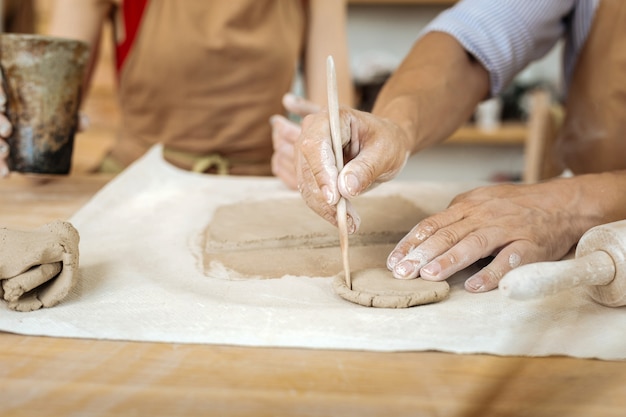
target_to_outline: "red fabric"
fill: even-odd
[[[147,4],[149,0],[126,0],[122,2],[122,15],[125,34],[125,39],[116,45],[116,68],[118,75],[120,73],[127,56],[134,42],[136,36]]]

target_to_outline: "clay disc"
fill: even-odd
[[[343,273],[337,274],[333,280],[333,288],[336,294],[345,299],[354,303],[369,307],[390,308],[404,308],[441,301],[449,295],[449,284],[445,281],[437,282],[427,281],[419,278],[408,280],[395,279],[389,270],[382,268],[373,268],[353,272],[351,276],[352,282],[352,290],[347,287]]]

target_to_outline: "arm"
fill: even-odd
[[[91,0],[57,0],[53,13],[48,31],[48,35],[80,40],[89,44],[91,48],[91,52],[83,88],[83,100],[86,96],[90,85],[90,80],[97,63],[100,40],[102,29],[107,17],[111,12],[114,5],[113,1]]]
[[[339,102],[343,105],[353,106],[354,94],[350,67],[346,29],[347,15],[347,5],[345,0],[309,0],[308,23],[303,70],[306,86],[307,95],[309,100],[323,107],[327,105],[326,90],[326,60],[328,55],[332,55],[336,66]]]
[[[489,92],[489,75],[483,66],[474,59],[460,44],[456,39],[445,33],[434,32],[426,35],[415,44],[409,54],[382,89],[372,110],[373,114],[402,128],[409,142],[407,151],[413,153],[437,143],[447,138],[461,125],[468,120],[479,102],[487,97]],[[371,184],[364,184],[358,192],[367,188]]]
[[[344,150],[344,159],[348,161],[341,173],[337,173],[331,149],[327,113],[323,112],[308,116],[303,122],[303,132],[297,145],[297,169],[299,187],[306,202],[314,211],[335,225],[335,206],[340,194],[349,199],[361,194],[375,183],[391,179],[402,169],[409,155],[446,138],[471,115],[477,103],[488,95],[489,77],[487,71],[468,54],[454,38],[444,33],[430,33],[417,42],[405,60],[388,81],[378,97],[372,114],[346,109],[341,112],[343,136],[350,138],[349,144]],[[354,232],[359,222],[357,214],[349,209],[349,221]]]
[[[388,82],[378,99],[372,113],[379,118],[373,118],[354,111],[343,111],[344,124],[350,126],[351,143],[345,158],[351,160],[340,174],[335,172],[332,160],[323,156],[327,154],[328,133],[324,114],[308,120],[298,153],[300,161],[299,180],[305,200],[319,214],[333,222],[335,204],[340,193],[349,198],[360,194],[374,183],[391,179],[402,169],[408,155],[439,142],[447,137],[467,119],[479,101],[499,92],[508,81],[531,61],[548,51],[564,33],[564,20],[573,10],[576,0],[551,1],[541,0],[529,2],[478,0],[463,0],[431,22],[402,64]]]
[[[405,60],[384,87],[371,114],[342,109],[342,127],[350,141],[343,153],[349,161],[341,172],[336,171],[330,140],[327,114],[322,112],[304,118],[303,132],[297,145],[298,187],[308,206],[335,225],[335,205],[342,194],[347,199],[361,194],[376,182],[392,179],[403,166],[409,155],[443,140],[470,116],[478,102],[497,90],[496,70],[488,69],[493,62],[482,52],[505,51],[482,43],[482,51],[475,51],[460,40],[463,36],[452,36],[453,30],[433,30],[419,39]],[[422,221],[400,242],[388,258],[387,266],[396,278],[410,279],[421,275],[425,279],[440,281],[480,259],[492,255],[495,257],[491,263],[465,282],[469,291],[482,292],[496,288],[498,281],[508,270],[529,262],[560,259],[589,227],[626,217],[622,190],[626,187],[626,172],[606,173],[552,181],[536,185],[500,185],[483,187],[455,197],[449,208]],[[532,2],[534,20],[527,22],[538,34],[545,23],[554,28],[558,13],[549,16],[536,10],[571,6],[572,2]],[[464,0],[457,9],[481,14],[483,11],[469,7],[484,4],[503,10],[529,6],[527,2],[487,2],[482,0]],[[512,27],[507,39],[514,41],[519,34],[523,39],[519,43],[523,47],[509,58],[513,60],[534,54],[537,43],[524,37],[534,30],[516,34]],[[484,19],[479,35],[487,35],[493,41],[501,39],[502,24],[492,25]],[[358,230],[359,217],[350,209],[348,221],[352,232]],[[503,80],[508,70],[498,73]],[[512,62],[509,68],[516,68],[519,62]]]
[[[426,26],[424,33],[441,32],[451,35],[479,62],[490,72],[490,89],[492,95],[497,95],[531,62],[544,56],[565,34],[566,22],[570,20],[575,6],[589,7],[595,0],[534,0],[530,2],[523,2],[512,0],[495,1],[489,0],[463,0],[441,14]]]

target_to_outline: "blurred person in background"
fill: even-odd
[[[118,173],[158,143],[163,145],[164,158],[176,167],[197,172],[239,175],[272,175],[272,125],[274,142],[279,144],[275,159],[276,170],[293,169],[293,143],[300,130],[299,125],[286,118],[287,111],[302,116],[326,103],[325,62],[327,55],[333,55],[337,63],[340,100],[346,105],[352,105],[352,91],[346,34],[346,3],[341,0],[221,0],[217,1],[195,0],[57,0],[49,30],[50,35],[86,41],[93,48],[83,96],[87,95],[92,72],[97,60],[103,25],[113,23],[119,104],[121,112],[121,124],[116,141],[99,167],[100,172]],[[290,94],[299,69],[306,99]],[[4,160],[8,154],[7,143],[0,138],[4,151],[0,158],[0,168],[9,173]],[[0,119],[0,137],[7,138],[11,128]]]

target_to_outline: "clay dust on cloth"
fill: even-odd
[[[369,308],[347,302],[332,291],[332,277],[299,275],[297,257],[310,258],[310,251],[301,251],[303,242],[322,259],[336,257],[326,273],[341,265],[338,241],[317,229],[275,231],[272,222],[278,221],[260,209],[253,215],[229,216],[224,207],[263,207],[273,207],[269,202],[299,201],[298,193],[287,190],[277,179],[208,176],[179,170],[162,161],[162,147],[157,146],[108,184],[69,220],[81,234],[79,283],[58,306],[26,313],[12,311],[4,304],[0,304],[0,330],[27,335],[140,341],[383,351],[412,351],[433,350],[458,353],[537,356],[560,355],[611,360],[626,359],[626,308],[608,308],[595,303],[579,288],[546,298],[524,302],[507,299],[497,291],[474,295],[463,290],[463,282],[477,267],[471,267],[450,278],[450,295],[440,302],[404,309]],[[456,194],[471,186],[467,184],[410,182],[389,182],[370,191],[367,196],[389,199],[385,212],[392,213],[399,200],[412,202],[422,216],[443,209]],[[376,245],[376,253],[384,259],[397,236],[369,229],[363,242],[351,244],[351,258],[364,258],[358,251]],[[275,265],[289,264],[288,274],[271,277]],[[401,228],[406,226],[391,219],[384,227]],[[210,226],[222,207],[222,221]],[[251,270],[238,270],[238,259]],[[238,235],[229,235],[229,221]],[[311,264],[301,270],[311,273]],[[284,238],[286,245],[275,244]],[[250,278],[258,270],[260,276]]]

